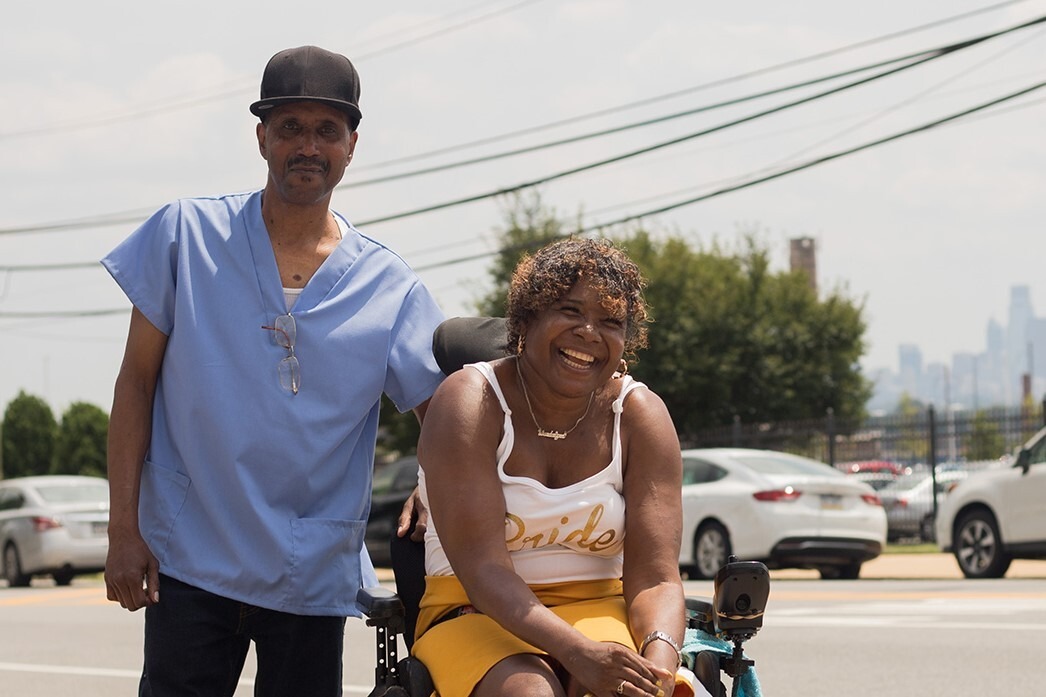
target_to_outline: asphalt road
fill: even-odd
[[[1046,562],[1015,562],[1007,579],[974,581],[962,580],[948,555],[887,555],[865,566],[860,580],[824,582],[806,571],[774,571],[769,605],[762,632],[747,646],[767,697],[814,697],[904,695],[962,697],[985,694],[1042,695],[1042,658],[1046,650]],[[29,697],[74,694],[84,697],[136,695],[141,653],[142,613],[129,613],[106,601],[102,584],[96,579],[83,579],[64,589],[38,580],[30,589],[0,589],[0,696]],[[358,620],[349,620],[346,640],[345,695],[367,695],[373,685],[373,631]],[[252,695],[253,657],[235,697]],[[710,581],[686,582],[688,595],[711,595]]]

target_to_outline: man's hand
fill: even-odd
[[[411,529],[412,521],[416,518],[410,539],[415,542],[423,542],[429,515],[420,497],[419,489],[415,488],[411,495],[405,502],[398,521],[396,533],[398,537],[404,537]]]
[[[132,533],[111,533],[104,577],[106,584],[108,600],[118,602],[123,607],[133,612],[139,609],[159,602],[159,583],[158,562],[138,532]]]

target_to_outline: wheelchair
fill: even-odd
[[[684,641],[685,662],[712,697],[727,697],[723,676],[730,677],[732,697],[741,697],[742,685],[754,683],[754,661],[745,657],[742,645],[760,630],[769,592],[769,573],[764,563],[731,559],[715,576],[713,599],[687,597],[686,602],[688,642]],[[413,644],[419,604],[424,592],[424,544],[410,541],[410,534],[400,538],[393,533],[390,543],[391,560],[397,592],[381,587],[362,588],[357,595],[357,601],[366,616],[366,624],[376,629],[375,686],[368,697],[429,697],[433,691],[432,681],[423,664],[411,656],[399,658],[399,637],[403,638],[408,654]],[[470,362],[493,359],[506,355],[504,318],[471,317],[446,320],[433,336],[433,354],[440,368],[448,375]]]
[[[754,681],[754,660],[746,657],[742,646],[760,630],[769,594],[769,572],[762,562],[742,561],[732,558],[715,576],[713,598],[686,597],[687,639],[683,644],[684,661],[712,697],[728,697],[723,677],[729,676],[732,696],[739,697],[746,677]],[[419,603],[424,590],[424,545],[410,541],[409,536],[392,540],[392,565],[397,587],[396,592],[383,587],[361,588],[356,598],[366,617],[366,624],[375,628],[376,653],[375,686],[368,697],[429,697],[433,691],[433,683],[424,665],[408,653],[413,643]],[[399,640],[401,636],[408,652],[407,657],[399,658]]]

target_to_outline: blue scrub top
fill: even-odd
[[[181,200],[160,210],[102,261],[129,299],[169,339],[154,403],[152,440],[142,474],[139,527],[165,574],[220,595],[262,607],[305,615],[360,615],[355,605],[356,589],[376,582],[364,545],[381,394],[386,393],[402,412],[429,398],[443,377],[431,353],[432,334],[444,317],[431,295],[401,257],[352,228],[307,284],[292,310],[296,325],[295,352],[300,364],[301,386],[296,395],[280,386],[277,365],[288,354],[263,327],[287,312],[275,257],[261,213],[261,192],[220,197]]]

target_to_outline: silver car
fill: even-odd
[[[889,486],[879,490],[879,495],[887,512],[888,528],[888,541],[892,542],[905,538],[914,538],[924,542],[934,542],[934,481],[929,472],[921,472],[902,477]],[[957,483],[967,477],[967,471],[953,469],[936,472],[936,498],[938,505]]]
[[[107,480],[97,477],[66,475],[47,475],[0,480],[0,546],[3,576],[11,587],[29,585],[32,576],[51,575],[57,585],[68,585],[76,575],[96,573],[103,570],[108,549],[109,493]]]

